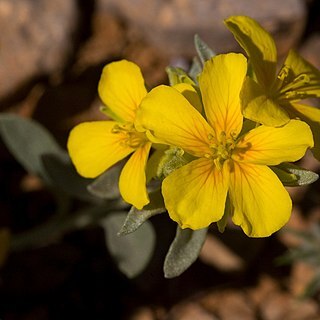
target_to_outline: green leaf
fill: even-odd
[[[151,223],[147,221],[134,233],[122,237],[118,237],[117,233],[123,223],[126,216],[126,212],[116,212],[108,215],[101,223],[101,224],[105,230],[106,243],[111,255],[119,268],[128,278],[133,278],[140,274],[146,267],[152,257],[155,245],[155,234]]]
[[[196,34],[194,38],[194,42],[196,50],[202,64],[204,64],[206,61],[211,59],[215,54],[207,44]]]
[[[159,163],[157,171],[157,175],[160,179],[164,179],[167,176],[172,172],[177,169],[191,161],[193,159],[192,156],[186,153],[180,148],[175,147],[171,147],[165,151],[163,156]]]
[[[8,149],[24,168],[29,172],[38,175],[43,178],[48,184],[51,182],[43,165],[42,158],[44,155],[53,154],[58,156],[64,153],[64,150],[62,150],[48,130],[34,120],[27,119],[13,114],[0,114],[0,133],[4,142]]]
[[[285,186],[298,186],[307,185],[312,183],[319,179],[319,175],[311,171],[309,171],[291,163],[283,163],[277,166],[271,167],[270,167],[277,175],[281,181]]]
[[[189,84],[193,86],[195,85],[195,83],[184,70],[178,67],[172,67],[170,66],[166,68],[166,71],[168,75],[170,85],[172,86],[181,83],[185,83]]]
[[[59,215],[53,215],[51,219],[40,225],[26,231],[12,235],[11,250],[18,251],[34,248],[43,247],[47,245],[58,241],[66,234],[75,230],[86,228],[93,225],[96,225],[109,214],[120,209],[118,205],[114,203],[106,205],[89,206],[71,214]]]
[[[96,203],[101,201],[101,199],[93,196],[87,189],[88,185],[92,182],[92,179],[83,178],[78,174],[73,165],[67,153],[58,156],[53,154],[44,155],[42,158],[44,166],[48,175],[53,186],[63,191],[69,195],[85,201]]]
[[[197,81],[198,76],[202,71],[203,68],[201,63],[198,57],[194,57],[189,72],[190,77],[194,80],[195,83],[198,83],[198,79]]]
[[[146,221],[151,217],[158,214],[165,212],[166,210],[161,192],[157,190],[149,194],[150,199],[150,203],[141,210],[139,210],[132,206],[118,234],[119,236],[126,235],[135,231]]]
[[[190,267],[190,266],[198,257],[206,237],[208,228],[206,228],[194,231],[190,229],[181,229],[179,226],[177,229],[176,236],[170,247],[165,259],[164,266],[164,273],[166,278],[170,278],[177,277]]]
[[[123,163],[114,166],[106,171],[91,183],[88,186],[88,191],[93,195],[100,198],[108,200],[120,198],[120,194],[118,185],[118,181],[120,176],[121,171],[123,167]]]

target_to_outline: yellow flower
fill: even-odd
[[[257,122],[270,126],[281,126],[287,123],[291,119],[298,118],[308,123],[313,133],[315,144],[313,151],[314,155],[320,160],[320,109],[300,103],[302,99],[320,97],[320,71],[306,61],[293,50],[290,51],[280,70],[277,75],[277,50],[273,39],[269,33],[265,30],[254,20],[248,17],[242,16],[233,16],[225,20],[226,25],[247,54],[254,73],[253,77],[246,77],[241,95],[243,113],[245,117]]]
[[[119,161],[132,154],[122,170],[119,181],[119,186],[120,192],[125,201],[140,209],[148,203],[149,199],[146,187],[146,178],[145,169],[151,145],[144,133],[137,132],[134,127],[133,123],[140,103],[147,93],[142,75],[138,66],[131,62],[124,60],[111,63],[104,67],[98,88],[99,95],[106,107],[104,111],[116,121],[97,121],[81,123],[72,130],[69,137],[67,146],[71,158],[79,174],[88,178],[95,178]]]
[[[224,216],[226,201],[230,201],[233,209],[232,218],[235,224],[240,225],[247,235],[255,237],[268,236],[283,226],[287,221],[291,212],[291,199],[278,178],[268,165],[277,165],[285,161],[296,161],[303,156],[307,148],[313,146],[312,134],[307,124],[298,120],[292,120],[280,128],[269,127],[262,125],[242,135],[243,117],[241,111],[239,94],[247,71],[247,63],[243,54],[230,54],[216,56],[207,62],[199,79],[199,84],[207,121],[174,87],[160,86],[152,90],[142,102],[138,111],[135,123],[137,130],[141,131],[145,130],[150,138],[163,143],[179,147],[194,156],[194,160],[174,171],[163,180],[162,189],[166,207],[171,218],[183,228],[200,229],[206,227],[211,223],[221,220]]]

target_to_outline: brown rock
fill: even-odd
[[[316,268],[313,266],[302,261],[296,261],[292,266],[292,268],[289,286],[290,286],[290,289],[294,296],[298,296],[303,295],[304,292],[306,288],[309,284],[314,278],[316,274]]]
[[[217,52],[224,52],[228,50],[238,48],[230,33],[223,24],[223,20],[229,16],[242,14],[250,16],[258,20],[271,32],[276,36],[279,52],[284,54],[299,38],[304,28],[306,11],[302,1],[298,0],[285,0],[281,1],[275,0],[264,1],[244,0],[221,0],[209,1],[175,0],[164,1],[158,0],[151,1],[145,0],[126,1],[122,0],[97,0],[98,9],[111,10],[126,19],[134,26],[138,27],[145,36],[161,50],[174,56],[193,56],[195,52],[193,44],[194,34],[198,34]]]
[[[199,256],[201,261],[209,265],[211,265],[225,272],[239,271],[243,269],[244,265],[244,261],[240,257],[234,253],[225,245],[218,239],[209,234],[206,239]]]
[[[208,312],[198,304],[191,302],[187,302],[189,303],[185,303],[175,306],[169,313],[167,319],[174,320],[214,320],[218,319],[215,316]]]
[[[155,320],[155,318],[154,313],[152,309],[147,307],[142,307],[137,310],[136,310],[132,316],[130,316],[129,320]]]
[[[200,304],[207,310],[211,313],[218,315],[219,319],[224,320],[255,320],[255,313],[246,293],[240,291],[232,290],[226,290],[221,292],[214,292],[206,294],[203,298],[199,300]]]
[[[52,1],[50,0],[37,0],[39,1],[27,0],[23,1],[17,0],[0,0],[0,44],[1,48],[0,53],[0,99],[12,93],[18,86],[22,85],[33,77],[58,71],[63,68],[71,48],[71,36],[75,29],[77,19],[76,0],[69,1],[61,0]]]
[[[275,280],[268,276],[263,275],[259,280],[259,282],[257,286],[248,290],[248,296],[254,305],[257,307],[261,304],[271,295],[278,291],[279,291],[279,286],[277,282]]]
[[[149,89],[167,80],[167,76],[165,70],[169,63],[167,56],[145,41],[142,34],[138,32],[136,28],[128,27],[127,24],[114,14],[104,10],[96,10],[92,16],[92,35],[84,44],[79,51],[75,67],[75,71],[81,71],[91,66],[123,58],[135,62],[141,68],[146,84]]]
[[[92,35],[80,50],[78,54],[76,67],[83,70],[89,66],[102,63],[111,57],[120,56],[127,42],[125,29],[119,20],[113,15],[106,12],[96,12],[92,17]]]
[[[279,230],[281,231],[277,233],[279,240],[288,247],[295,247],[301,244],[302,239],[293,232],[290,230],[294,230],[298,232],[307,231],[308,229],[308,224],[303,215],[300,207],[296,205],[296,206],[293,207],[292,213],[289,220],[283,229]]]
[[[313,35],[306,40],[300,50],[300,52],[305,59],[306,59],[316,67],[320,70],[320,59],[319,55],[320,47],[320,33],[314,33]]]
[[[291,320],[300,320],[319,319],[319,308],[315,302],[311,300],[306,300],[302,301],[292,297],[286,293],[281,293],[279,292],[272,295],[261,304],[261,315],[264,320],[284,320],[282,319]]]

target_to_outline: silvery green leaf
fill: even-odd
[[[201,229],[196,231],[189,229],[182,229],[178,226],[175,238],[170,247],[165,259],[164,266],[164,273],[166,278],[170,278],[177,277],[190,267],[194,261],[198,258],[199,254],[205,240],[207,233],[208,228]]]
[[[165,212],[166,210],[161,192],[157,190],[149,194],[150,199],[150,203],[141,210],[139,210],[132,206],[118,234],[118,235],[123,236],[121,235],[126,235],[135,231],[146,221],[151,217],[158,214]]]
[[[102,199],[109,200],[119,198],[120,194],[118,184],[119,179],[121,171],[123,167],[123,162],[114,166],[106,171],[96,179],[88,185],[88,191],[93,195]]]
[[[100,201],[101,203],[101,199],[93,196],[92,194],[88,192],[87,187],[92,181],[91,179],[84,178],[78,174],[71,162],[70,158],[66,152],[65,154],[57,156],[58,155],[52,154],[44,155],[42,158],[44,166],[52,184],[55,187],[69,195],[85,201],[96,203]]]
[[[208,60],[210,60],[215,54],[209,46],[196,34],[194,38],[195,47],[201,62],[203,64]]]
[[[172,67],[170,66],[166,68],[166,71],[168,75],[170,85],[172,86],[181,83],[186,83],[191,85],[195,85],[194,81],[190,78],[188,74],[182,69],[178,67]]]
[[[192,156],[186,153],[180,148],[175,147],[171,147],[165,151],[164,154],[159,163],[157,171],[157,176],[161,179],[165,178],[166,177],[172,172],[177,169],[191,161],[193,159]]]
[[[198,81],[197,79],[199,74],[201,73],[203,68],[201,63],[198,57],[194,57],[189,72],[190,77],[197,83]]]
[[[12,236],[11,246],[11,250],[18,251],[33,248],[43,247],[47,245],[58,241],[66,234],[73,231],[85,228],[89,226],[96,225],[110,213],[118,209],[118,208],[112,205],[107,206],[105,205],[89,206],[71,214],[59,215],[53,215],[53,217],[44,223],[26,231],[17,234]]]
[[[151,223],[147,221],[136,232],[120,237],[116,234],[122,225],[126,216],[126,212],[115,212],[110,214],[102,221],[101,224],[105,231],[106,243],[110,253],[120,270],[129,278],[135,277],[143,271],[149,262],[153,254],[155,243],[155,234]]]
[[[21,165],[29,172],[41,176],[47,183],[51,182],[43,165],[42,158],[44,155],[53,154],[58,156],[65,153],[65,152],[57,143],[49,131],[37,122],[33,120],[24,118],[13,114],[1,114],[0,119],[0,133],[3,140],[9,150]]]
[[[277,174],[277,175],[281,181],[285,186],[298,186],[307,185],[312,183],[319,179],[319,175],[311,171],[301,168],[298,166],[291,163],[283,163],[279,165],[270,168]]]

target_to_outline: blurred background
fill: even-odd
[[[99,225],[91,224],[81,228],[66,228],[61,231],[47,229],[25,244],[23,239],[52,219],[56,209],[55,196],[39,177],[27,172],[9,151],[6,144],[0,139],[0,320],[85,319],[176,320],[241,320],[262,319],[315,320],[320,318],[319,294],[320,242],[319,220],[320,216],[320,181],[306,187],[289,188],[294,201],[293,215],[287,227],[296,232],[284,230],[266,239],[250,239],[232,225],[222,235],[212,226],[199,258],[183,275],[173,279],[165,279],[163,273],[163,261],[175,234],[176,226],[165,213],[151,218],[156,237],[155,250],[145,269],[131,280],[119,270],[106,247],[105,230]],[[305,58],[320,69],[320,2],[316,0],[270,0],[266,1],[242,0],[79,0],[0,0],[0,113],[9,112],[35,120],[47,128],[64,150],[70,129],[82,121],[104,119],[99,111],[100,101],[97,94],[97,85],[103,66],[110,62],[124,58],[135,62],[141,67],[148,89],[168,81],[164,67],[171,65],[188,69],[196,53],[193,42],[194,34],[198,34],[216,52],[241,51],[231,34],[223,25],[223,19],[231,15],[244,14],[256,19],[275,37],[280,60],[284,58],[290,48],[294,48]],[[308,154],[300,163],[304,168],[320,173],[320,165]],[[71,208],[81,209],[84,202],[74,199]],[[278,257],[287,257],[290,263],[280,265]],[[297,253],[293,259],[288,258],[288,251]],[[302,300],[306,287],[309,294]]]

